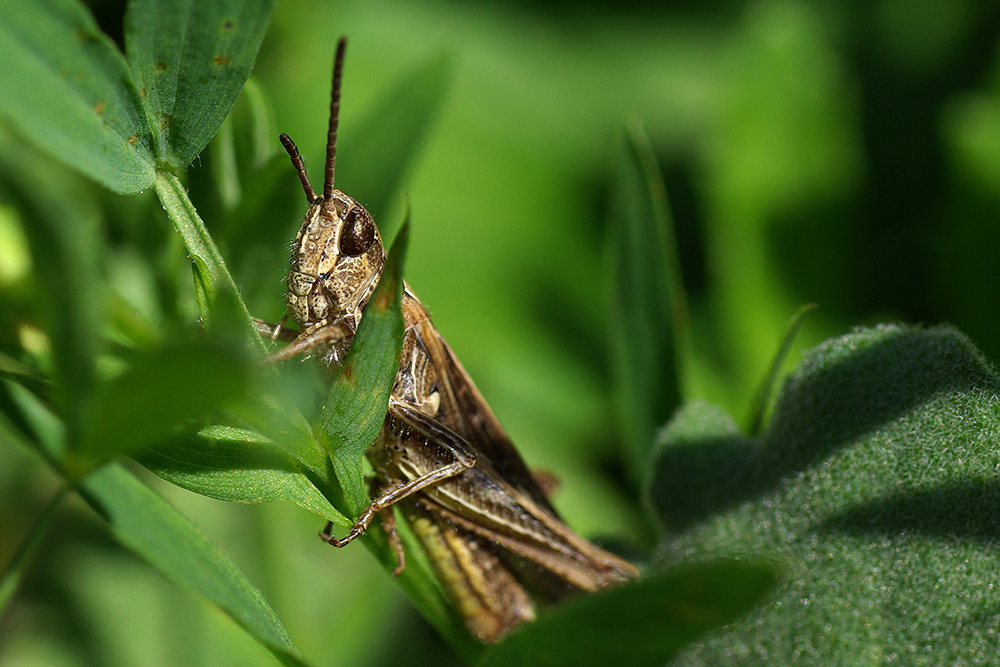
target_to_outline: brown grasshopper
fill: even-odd
[[[367,454],[385,487],[341,540],[324,531],[322,537],[339,548],[360,536],[381,511],[397,506],[422,544],[443,587],[472,634],[487,642],[495,642],[520,623],[534,619],[536,602],[552,603],[578,591],[594,591],[639,576],[635,566],[580,537],[564,524],[466,372],[430,320],[427,310],[404,282],[402,302],[405,330],[401,356],[384,424]],[[342,66],[346,41],[340,39],[335,59],[323,194],[314,193],[295,144],[286,134],[280,136],[302,183],[309,207],[294,243],[288,280],[287,307],[300,331],[291,344],[271,355],[274,362],[305,352],[316,354],[327,365],[342,363],[364,309],[381,276],[386,251],[370,214],[353,198],[334,188],[335,156]],[[395,544],[403,568],[402,551],[396,537]]]

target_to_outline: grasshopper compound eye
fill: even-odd
[[[363,208],[357,206],[350,209],[345,216],[344,223],[339,242],[340,252],[348,256],[359,256],[365,253],[372,245],[375,239],[375,227],[371,217]]]

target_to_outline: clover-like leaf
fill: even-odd
[[[116,192],[135,193],[149,187],[154,178],[155,162],[153,142],[139,93],[133,84],[129,66],[111,39],[102,33],[87,8],[75,0],[37,0],[29,3],[0,2],[0,62],[4,63],[4,74],[0,79],[0,109],[24,134],[50,154]]]
[[[127,54],[149,119],[158,157],[177,168],[183,168],[195,158],[214,136],[238,96],[251,70],[276,0],[193,2],[186,0],[133,0],[126,15],[125,32]]]

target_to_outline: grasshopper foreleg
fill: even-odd
[[[468,469],[469,465],[464,461],[456,461],[431,471],[409,482],[394,484],[383,491],[381,495],[375,498],[357,519],[354,525],[346,536],[342,538],[337,538],[330,533],[332,522],[319,536],[332,545],[339,548],[344,546],[363,534],[377,514],[410,495],[443,480],[454,476]]]

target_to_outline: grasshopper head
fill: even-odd
[[[330,200],[320,197],[310,205],[294,243],[288,280],[287,304],[290,313],[301,329],[315,328],[341,319],[353,334],[362,310],[377,285],[386,258],[379,232],[368,212],[350,196],[335,189]]]
[[[346,40],[343,36],[338,43],[334,66],[323,195],[317,195],[310,184],[302,159],[293,141],[283,133],[280,138],[297,172],[310,205],[294,243],[288,280],[287,304],[291,316],[303,330],[313,330],[338,322],[346,326],[349,333],[354,334],[363,308],[377,285],[386,258],[380,235],[369,213],[353,198],[334,188],[336,145],[341,79]]]

